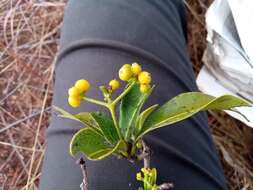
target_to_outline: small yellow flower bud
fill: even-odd
[[[148,176],[152,177],[152,174],[151,169],[148,174]]]
[[[134,63],[131,65],[131,69],[134,75],[139,75],[137,74],[141,73],[142,69],[140,65],[138,63]]]
[[[153,183],[156,183],[157,177],[157,172],[156,168],[153,168],[151,171]]]
[[[139,149],[141,149],[143,147],[141,141],[139,141],[136,143],[136,147]]]
[[[136,179],[139,181],[141,181],[143,178],[140,172],[136,174]]]
[[[69,105],[75,108],[80,106],[81,103],[80,98],[70,96],[69,98],[68,96],[68,101]]]
[[[157,171],[156,168],[152,168],[152,170],[151,171],[153,176],[156,176],[157,175]]]
[[[69,87],[68,94],[69,96],[74,97],[79,97],[80,95],[80,90],[74,86],[70,88]]]
[[[147,93],[150,89],[151,88],[149,84],[141,84],[140,87],[140,91],[143,93]]]
[[[155,184],[152,188],[151,190],[157,190],[157,185]]]
[[[87,80],[81,79],[77,81],[76,80],[75,87],[78,88],[81,92],[85,92],[89,90],[90,86],[89,82]]]
[[[141,168],[141,171],[145,174],[149,173],[148,172],[148,168]]]
[[[127,64],[126,64],[122,66],[119,71],[119,78],[124,81],[126,81],[130,79],[133,75],[131,68],[131,65]]]
[[[112,91],[113,91],[119,88],[120,86],[120,84],[118,80],[114,79],[109,82],[109,86],[111,87]]]
[[[150,84],[150,83],[152,79],[151,78],[151,74],[145,71],[142,72],[138,75],[138,79],[141,84]]]

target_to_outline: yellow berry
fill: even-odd
[[[68,94],[69,96],[76,97],[80,96],[80,90],[74,86],[70,88],[69,87]]]
[[[140,91],[143,93],[147,93],[150,89],[151,88],[149,84],[141,84],[140,87]]]
[[[140,172],[136,174],[136,179],[139,181],[141,181],[143,178]]]
[[[68,96],[68,101],[69,105],[75,108],[80,106],[81,102],[80,98],[70,96],[69,98]]]
[[[109,85],[113,91],[119,88],[120,86],[120,84],[118,80],[114,79],[110,81],[109,84]]]
[[[78,88],[81,92],[85,92],[89,90],[90,86],[89,82],[87,80],[81,79],[77,81],[76,80],[75,87]]]
[[[126,81],[130,79],[133,75],[131,68],[131,65],[127,64],[126,64],[122,66],[119,71],[119,78],[124,81]]]
[[[134,75],[139,75],[137,74],[141,73],[142,69],[140,65],[138,63],[134,63],[131,65],[131,69]]]
[[[151,78],[151,74],[145,71],[142,72],[138,75],[138,79],[141,84],[149,84],[150,83],[152,79]]]

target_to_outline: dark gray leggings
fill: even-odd
[[[147,105],[152,105],[156,103],[162,104],[180,93],[188,91],[197,91],[193,69],[186,50],[185,23],[184,7],[182,2],[177,0],[72,0],[68,3],[61,32],[60,51],[55,73],[55,82],[53,104],[73,113],[81,111],[93,111],[102,109],[85,102],[79,109],[71,109],[67,103],[67,90],[77,79],[84,78],[91,82],[92,87],[88,95],[97,98],[101,98],[98,86],[106,83],[111,79],[117,77],[118,69],[125,63],[139,62],[144,68],[152,73],[154,83],[156,87]],[[147,136],[146,141],[153,151],[151,166],[158,168],[158,182],[173,182],[176,190],[189,190],[226,189],[223,173],[208,127],[207,115],[203,112],[187,120],[156,131]],[[73,134],[81,127],[80,123],[59,118],[53,114],[50,127],[47,132],[47,146],[40,185],[40,190],[78,190],[82,180],[79,166],[75,164],[76,158],[72,158],[68,153],[69,141]],[[124,190],[131,189],[136,190],[139,185],[135,178],[136,173],[142,167],[142,163],[131,164],[125,160],[119,160],[113,156],[102,161],[87,161],[89,184],[90,190]]]

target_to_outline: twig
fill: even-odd
[[[4,181],[2,181],[1,189],[5,189],[5,185],[7,181],[8,178],[7,178],[5,174],[0,174],[4,176],[3,179],[4,177]]]
[[[2,171],[8,163],[10,161],[11,161],[15,153],[15,150],[12,150],[9,154],[7,158],[5,159],[4,163],[1,164],[0,169],[1,174],[2,172]]]
[[[43,110],[38,111],[29,115],[28,116],[14,122],[1,129],[0,128],[0,133],[1,133],[19,124],[24,122],[25,121],[34,117],[42,113],[42,112],[46,112],[50,110],[51,108],[51,106],[48,107]]]
[[[23,159],[25,158],[20,154],[20,153],[14,140],[11,133],[8,131],[7,134],[10,140],[11,144],[12,144],[15,151],[20,161],[20,162],[22,165],[26,173],[27,174],[28,174],[28,170]]]
[[[33,149],[28,147],[19,146],[11,143],[0,141],[0,145],[10,146],[17,149],[20,149],[28,151],[33,151]],[[38,152],[43,152],[43,150],[37,149],[35,150]]]
[[[39,174],[34,177],[30,180],[29,185],[33,185],[36,180],[40,178],[41,174],[40,172]],[[27,187],[25,185],[21,190],[23,190]]]
[[[19,182],[20,178],[21,180],[22,178],[23,177],[25,172],[24,167],[20,172],[19,170],[19,174],[15,180],[15,181],[12,186],[13,186],[14,189],[16,187],[18,182]],[[30,157],[27,161],[26,159],[26,167],[30,167],[29,166],[31,160]]]
[[[5,100],[16,92],[20,87],[24,85],[24,83],[19,83],[16,87],[3,98],[0,100],[0,104],[2,104]]]
[[[183,1],[186,6],[194,17],[198,23],[199,23],[203,26],[205,26],[205,23],[202,21],[201,20],[199,16],[197,15],[196,11],[194,11],[191,5],[190,6],[188,2],[185,1],[187,0],[185,0]]]
[[[35,137],[34,144],[32,148],[33,148],[32,156],[31,157],[31,161],[30,165],[28,178],[27,180],[27,184],[25,189],[28,190],[29,190],[30,184],[30,179],[32,174],[34,159],[35,161],[35,156],[36,148],[38,141],[39,134],[42,122],[43,117],[43,113],[46,107],[45,108],[46,104],[48,95],[49,87],[48,85],[43,100],[41,112],[38,123],[38,128],[37,126]],[[50,75],[47,82],[51,80],[53,76],[53,74],[54,68],[52,68]]]
[[[143,156],[144,154],[143,160],[144,164],[144,168],[150,168],[150,160],[151,158],[150,153],[150,149],[144,141],[142,139],[143,151]]]
[[[143,148],[142,154],[138,156],[139,161],[140,160],[143,159],[144,166],[145,167],[143,168],[150,169],[151,152],[151,151],[149,147],[148,147],[146,143],[142,140],[142,144]],[[175,186],[171,183],[164,183],[160,185],[157,188],[157,190],[166,190],[171,189]]]
[[[81,157],[77,162],[78,165],[79,163],[82,172],[83,178],[83,180],[81,184],[80,185],[81,190],[88,190],[88,183],[87,172],[85,160]]]
[[[67,4],[65,3],[63,3],[59,2],[61,3],[53,2],[55,3],[48,2],[44,2],[42,3],[35,3],[34,2],[33,7],[63,7]]]

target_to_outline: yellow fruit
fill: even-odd
[[[140,87],[140,91],[143,93],[147,93],[150,89],[151,88],[149,84],[141,84]]]
[[[120,84],[118,80],[114,79],[110,81],[109,84],[109,85],[113,91],[119,88],[120,86]]]
[[[140,65],[138,63],[134,63],[131,65],[131,69],[134,75],[139,75],[137,74],[141,73],[142,69]]]
[[[138,75],[138,79],[141,84],[149,84],[150,83],[152,79],[151,78],[151,74],[145,71],[142,72]]]
[[[119,78],[124,81],[126,81],[130,79],[133,75],[131,68],[131,65],[127,64],[126,64],[122,66],[119,71]]]
[[[68,96],[68,101],[69,105],[75,108],[80,106],[81,102],[80,98],[78,98],[70,96],[69,98]]]
[[[68,94],[70,96],[75,97],[79,97],[80,95],[80,90],[74,86],[70,88],[69,87]]]
[[[76,80],[75,87],[78,88],[81,92],[85,92],[89,90],[90,86],[89,82],[87,80],[81,79],[77,81]]]
[[[143,178],[140,172],[136,174],[136,179],[139,181],[141,181]]]

